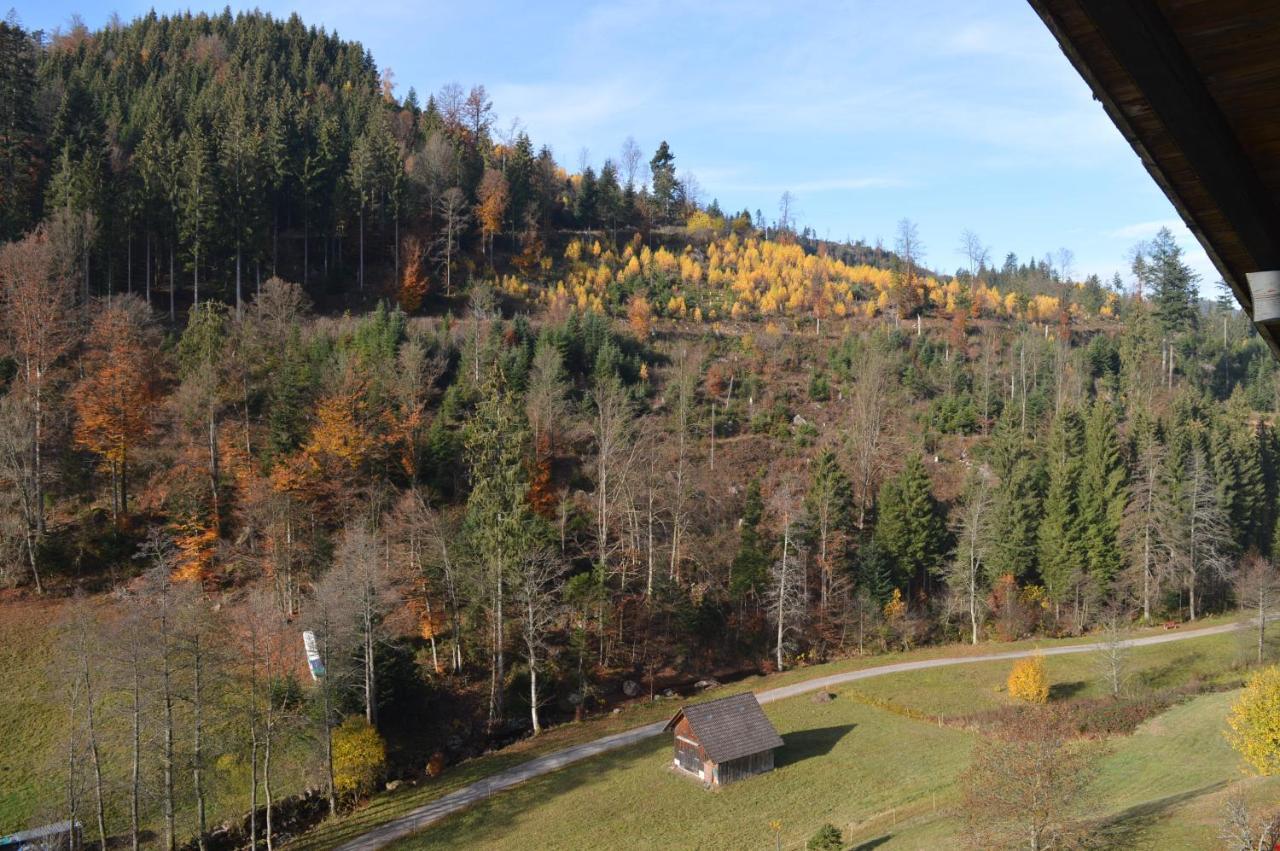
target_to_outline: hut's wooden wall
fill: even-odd
[[[774,753],[771,749],[722,763],[718,766],[717,785],[724,785],[756,775],[770,771],[774,768]]]

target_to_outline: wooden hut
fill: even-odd
[[[774,766],[774,750],[783,745],[783,741],[764,714],[755,696],[749,692],[682,707],[664,728],[674,733],[673,768],[702,780],[708,786],[719,786],[772,770]]]

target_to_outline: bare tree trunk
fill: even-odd
[[[192,700],[193,718],[193,743],[192,764],[193,786],[196,801],[197,823],[197,842],[199,851],[205,851],[207,830],[205,790],[203,780],[203,659],[199,635],[193,638],[192,668],[193,682]]]
[[[175,754],[172,677],[169,642],[169,635],[162,635],[161,693],[163,726],[162,735],[162,759],[163,781],[162,797],[164,826],[164,848],[168,851],[174,851],[176,844],[175,788],[174,770],[176,761]]]
[[[130,819],[131,847],[133,851],[138,851],[140,844],[140,782],[141,760],[141,680],[140,637],[136,632],[130,638],[132,686],[131,691],[131,732]]]
[[[177,283],[175,273],[175,247],[171,241],[169,248],[169,311],[171,323],[176,322],[176,293]]]
[[[94,776],[95,798],[95,812],[100,844],[100,851],[104,851],[107,847],[102,771],[94,706],[93,682],[87,647],[81,646],[82,675],[85,686],[86,710],[86,722],[91,763]]]

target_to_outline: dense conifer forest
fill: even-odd
[[[415,776],[553,725],[694,682],[933,643],[1083,634],[1100,623],[1192,620],[1239,606],[1237,578],[1277,548],[1280,391],[1273,358],[1229,297],[1208,302],[1168,230],[1136,249],[1124,280],[1076,279],[1070,255],[995,260],[976,234],[964,233],[965,269],[932,269],[912,221],[902,220],[892,245],[829,242],[793,222],[790,195],[763,211],[724,212],[677,164],[678,139],[646,156],[630,138],[604,162],[568,169],[515,124],[503,125],[482,85],[403,94],[363,47],[290,18],[149,14],[102,28],[32,34],[13,16],[0,27],[0,609],[47,621],[55,648],[32,704],[67,721],[23,779],[32,796],[0,809],[0,830],[75,811],[90,839],[149,836],[172,849],[226,820],[314,788],[331,811],[370,789],[343,769],[353,748],[384,748],[388,777]],[[303,655],[301,631],[312,631],[325,676],[312,678]]]

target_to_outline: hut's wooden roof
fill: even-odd
[[[1247,313],[1253,314],[1245,273],[1280,269],[1280,84],[1280,3],[1257,0],[1029,0],[1115,123],[1205,249]],[[1277,328],[1260,329],[1278,355]]]
[[[693,732],[710,760],[718,764],[782,746],[783,741],[764,714],[754,694],[745,693],[682,707],[665,727],[667,731],[674,730],[681,718],[687,719]]]

